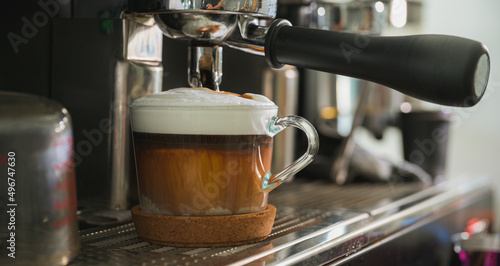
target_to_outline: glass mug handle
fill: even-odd
[[[272,137],[288,127],[295,127],[302,130],[305,133],[308,140],[308,146],[306,152],[291,164],[277,174],[267,173],[263,179],[262,188],[264,192],[270,192],[288,179],[307,166],[315,157],[319,148],[319,139],[317,131],[311,123],[304,118],[299,116],[291,115],[282,118],[275,116],[271,119],[268,129],[270,134]]]

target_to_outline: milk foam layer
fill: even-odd
[[[149,95],[136,100],[131,105],[132,129],[137,132],[172,134],[248,135],[253,134],[267,134],[270,119],[277,114],[277,106],[264,96],[256,94],[246,94],[242,97],[236,94],[215,92],[207,89],[180,88]]]

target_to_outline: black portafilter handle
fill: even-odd
[[[388,37],[374,36],[290,26],[289,22],[285,20],[276,20],[268,30],[265,43],[265,53],[268,63],[273,67],[280,67],[285,64],[363,79],[384,85],[408,95],[430,102],[445,105],[466,107],[475,105],[482,98],[487,85],[490,68],[490,61],[487,48],[482,43],[472,40],[454,36],[438,35],[423,35]]]

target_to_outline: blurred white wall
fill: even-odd
[[[489,83],[485,97],[474,107],[467,109],[455,109],[455,118],[450,138],[449,155],[447,167],[447,177],[452,178],[459,178],[466,175],[472,178],[482,175],[486,175],[490,177],[496,190],[496,217],[495,230],[500,233],[500,115],[500,0],[424,0],[423,5],[421,33],[450,34],[470,38],[483,42],[489,49],[491,60],[491,69]]]

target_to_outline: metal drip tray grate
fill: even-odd
[[[288,258],[319,245],[335,242],[340,237],[365,227],[379,217],[383,217],[403,206],[414,205],[442,192],[441,188],[432,187],[424,188],[417,184],[354,184],[341,187],[321,181],[307,182],[296,180],[279,188],[270,195],[270,203],[277,207],[277,213],[273,229],[268,239],[262,242],[241,246],[213,248],[179,248],[156,245],[142,241],[136,233],[132,222],[105,228],[81,231],[81,249],[79,255],[72,261],[73,265],[187,265],[201,264],[205,265],[242,264],[259,262],[269,264]],[[342,255],[367,245],[375,240],[367,236],[351,238],[345,245],[336,245],[337,253]]]

